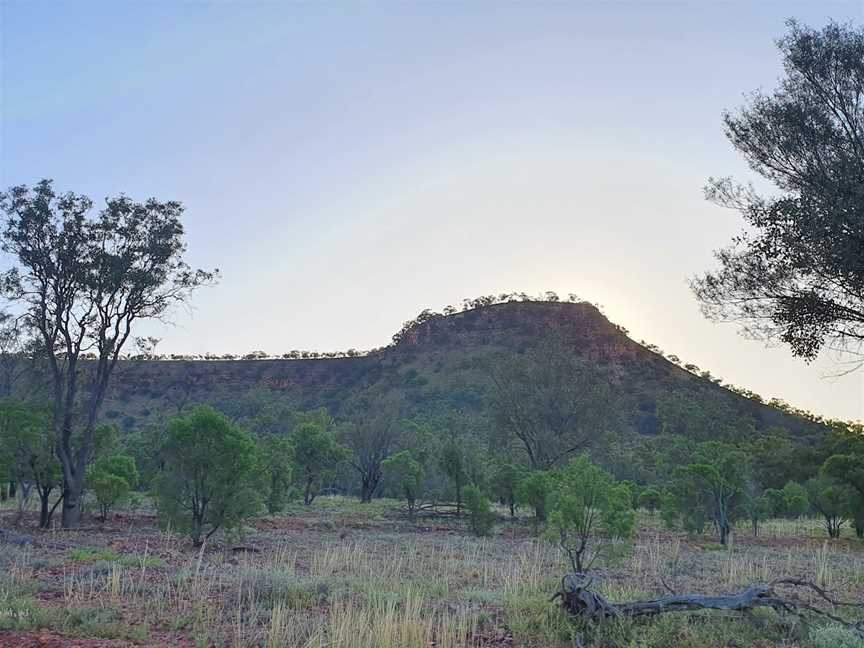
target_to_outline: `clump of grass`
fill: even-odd
[[[826,625],[824,626],[817,626],[810,629],[809,638],[812,648],[864,648],[864,640],[860,639],[849,630],[840,626],[834,625]]]
[[[68,557],[74,562],[82,562],[82,563],[103,561],[108,563],[116,562],[126,567],[164,567],[166,564],[162,558],[146,555],[140,556],[136,554],[118,554],[112,550],[108,549],[82,548],[69,550]]]

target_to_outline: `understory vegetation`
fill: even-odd
[[[0,628],[19,634],[49,629],[69,637],[116,640],[151,645],[419,647],[518,646],[597,646],[603,648],[713,646],[803,647],[860,646],[847,631],[831,625],[807,624],[762,609],[750,617],[696,613],[640,622],[621,620],[589,628],[549,601],[568,560],[565,550],[536,536],[530,514],[511,520],[505,507],[493,508],[500,525],[492,535],[475,538],[470,518],[408,519],[400,502],[384,498],[363,506],[355,499],[322,495],[310,506],[292,503],[284,514],[252,520],[223,542],[194,549],[184,535],[156,528],[149,502],[136,512],[124,510],[107,524],[37,536],[52,543],[52,547],[4,545],[0,560]],[[841,540],[822,540],[819,521],[812,518],[766,520],[762,536],[754,538],[743,523],[725,548],[706,536],[667,532],[657,515],[640,509],[631,540],[613,540],[591,567],[599,590],[612,600],[658,597],[668,590],[734,592],[754,581],[769,581],[779,573],[795,574],[819,584],[841,598],[855,601],[864,598],[864,550],[848,533]],[[835,613],[855,619],[856,609],[836,607]],[[15,513],[6,506],[4,520]]]

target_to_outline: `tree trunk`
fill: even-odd
[[[370,503],[378,485],[378,481],[374,476],[368,475],[362,476],[361,487],[361,503]]]
[[[612,603],[601,594],[591,590],[592,579],[584,573],[573,573],[563,576],[560,589],[552,599],[560,598],[563,606],[568,613],[599,624],[608,618],[625,618],[654,617],[664,613],[687,612],[702,610],[734,611],[747,613],[758,607],[769,607],[780,613],[796,615],[800,620],[807,621],[816,618],[830,621],[846,628],[856,637],[864,639],[864,621],[850,622],[834,614],[834,606],[864,607],[864,603],[856,601],[838,601],[812,582],[791,578],[780,578],[768,584],[752,584],[739,594],[731,595],[676,594],[656,599]],[[810,593],[809,599],[815,594],[824,604],[821,608],[811,601],[806,602],[798,595],[781,596],[776,587],[805,587]],[[824,603],[832,606],[826,610]]]
[[[62,503],[63,499],[62,492],[61,495],[50,509],[46,513],[43,506],[43,511],[45,514],[44,519],[40,514],[40,528],[49,528],[55,511],[58,505]],[[52,487],[45,496],[45,502],[48,503],[50,492],[54,490]]]
[[[40,522],[39,524],[40,528],[48,528],[50,521],[50,508],[49,506],[50,490],[40,490],[39,492],[40,502]]]
[[[545,502],[539,503],[535,506],[535,518],[538,523],[546,521],[546,511]]]
[[[18,512],[13,523],[14,526],[18,526],[21,522],[23,518],[27,503],[28,503],[32,488],[32,484],[27,482],[22,481],[20,485],[19,500]]]
[[[72,484],[64,481],[63,494],[62,517],[62,524],[63,528],[73,528],[80,525],[82,517],[82,504],[81,493],[82,489],[79,484]]]
[[[730,527],[728,522],[724,520],[724,521],[718,523],[718,527],[720,535],[720,545],[726,546],[728,542],[728,538],[730,531]]]

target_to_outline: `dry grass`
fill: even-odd
[[[566,565],[556,548],[534,538],[527,523],[503,526],[497,535],[479,540],[467,535],[457,521],[431,528],[407,523],[379,503],[367,513],[352,503],[327,499],[300,518],[272,518],[249,530],[247,541],[261,552],[236,554],[213,547],[192,550],[183,537],[155,529],[150,520],[123,521],[74,533],[46,533],[100,550],[63,555],[47,550],[3,547],[0,559],[0,601],[24,601],[38,612],[28,623],[5,621],[10,628],[48,625],[77,636],[109,636],[135,640],[145,645],[295,646],[299,648],[388,647],[572,646],[583,640],[585,629],[576,626],[547,601]],[[795,527],[802,535],[753,538],[740,532],[729,547],[718,547],[708,538],[693,538],[661,531],[648,521],[634,543],[618,543],[597,570],[598,586],[613,600],[664,594],[668,585],[679,591],[727,592],[781,575],[808,577],[845,598],[864,600],[864,551],[857,541],[826,542],[806,524]],[[595,646],[624,647],[749,645],[758,639],[763,647],[810,647],[808,636],[775,620],[761,625],[739,619],[696,617],[657,622],[648,628],[609,627],[593,638]],[[101,611],[108,620],[100,626],[71,622],[80,611]]]

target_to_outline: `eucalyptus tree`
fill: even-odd
[[[706,192],[710,200],[743,213],[747,228],[731,245],[715,253],[720,267],[694,280],[691,285],[708,318],[736,322],[754,336],[787,344],[795,355],[811,361],[824,346],[857,350],[864,341],[864,28],[830,23],[819,31],[790,21],[788,33],[778,41],[785,73],[779,87],[770,94],[755,92],[744,109],[724,114],[726,136],[754,170],[777,188],[771,195],[761,195],[750,185],[741,186],[728,178],[710,179]]]
[[[613,390],[607,375],[601,370],[578,357],[564,339],[550,335],[534,349],[521,355],[498,356],[489,363],[491,386],[490,408],[492,415],[494,443],[497,447],[511,446],[514,454],[520,454],[533,470],[547,470],[564,463],[575,454],[588,450],[602,438],[608,429],[616,412]]]
[[[105,395],[123,349],[139,320],[168,317],[170,308],[187,300],[192,290],[215,279],[215,273],[192,269],[185,263],[181,203],[151,199],[140,204],[123,195],[107,199],[101,209],[94,214],[92,200],[81,194],[55,192],[51,180],[43,180],[33,187],[15,186],[0,195],[0,209],[6,217],[0,236],[0,246],[13,262],[2,278],[3,294],[16,305],[20,318],[34,331],[46,360],[51,387],[52,425],[63,476],[62,526],[77,527],[82,517],[82,496],[88,463],[92,460],[95,430]]]
[[[360,478],[360,498],[363,503],[370,502],[381,484],[383,477],[382,465],[385,460],[400,449],[403,423],[400,415],[401,403],[398,397],[388,397],[378,393],[365,393],[345,406],[347,419],[339,427],[338,439],[351,452],[348,462]]]

